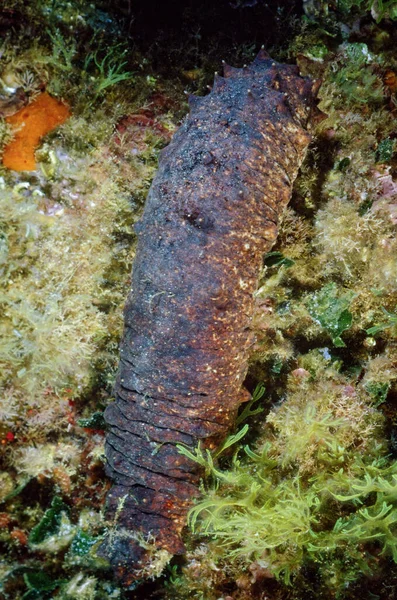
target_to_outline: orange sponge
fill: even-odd
[[[58,125],[63,123],[70,115],[68,106],[50,96],[47,92],[43,92],[33,102],[23,108],[13,115],[6,118],[7,123],[11,124],[16,129],[15,136],[9,144],[5,147],[2,159],[3,165],[8,168],[18,171],[31,171],[36,169],[36,163],[34,153],[42,136],[54,129]]]

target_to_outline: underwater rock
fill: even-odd
[[[115,483],[108,496],[107,517],[116,524],[100,548],[100,554],[110,561],[118,577],[126,585],[150,574],[160,551],[175,554],[185,552],[181,534],[188,510],[199,493],[200,466],[178,452],[177,444],[211,450],[216,448],[233,426],[238,406],[248,397],[242,386],[247,370],[249,353],[254,341],[250,327],[253,315],[253,293],[256,289],[263,256],[272,246],[276,238],[280,217],[291,196],[292,185],[311,138],[307,130],[320,115],[315,100],[320,83],[300,76],[297,66],[276,63],[262,50],[252,64],[241,69],[224,65],[224,78],[216,75],[212,92],[204,98],[190,96],[191,112],[161,155],[158,172],[150,190],[143,215],[137,226],[139,241],[132,274],[132,285],[125,309],[125,325],[118,376],[115,388],[116,401],[106,409],[105,418],[109,426],[106,445],[107,473]]]

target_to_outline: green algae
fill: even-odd
[[[49,537],[59,532],[62,523],[63,515],[68,514],[69,509],[59,497],[55,496],[51,502],[51,506],[45,513],[41,520],[31,531],[29,535],[29,543],[35,545],[40,544],[45,541]]]
[[[341,334],[352,326],[352,314],[348,309],[355,293],[351,291],[342,295],[338,290],[335,282],[331,282],[310,297],[308,301],[308,310],[313,319],[319,323],[329,334],[335,347],[345,347],[346,345],[342,339]]]
[[[92,536],[81,530],[78,530],[71,544],[70,548],[70,552],[80,557],[86,556],[90,551],[93,546],[98,542],[98,539]]]
[[[395,140],[392,140],[389,136],[379,142],[379,144],[377,148],[376,153],[377,162],[382,163],[389,163],[392,159],[394,155],[395,151]]]
[[[79,419],[78,423],[81,427],[93,429],[105,429],[105,421],[103,416],[103,412],[94,412],[90,417],[83,419]]]
[[[264,431],[255,448],[248,446],[234,454],[228,470],[220,469],[211,457],[200,454],[194,458],[201,461],[209,474],[204,498],[190,512],[190,527],[206,536],[215,536],[219,549],[217,561],[227,560],[238,570],[257,564],[290,585],[304,565],[307,570],[311,562],[330,566],[337,556],[350,564],[349,573],[338,572],[337,586],[326,578],[326,586],[339,596],[343,588],[360,577],[369,568],[362,554],[353,549],[367,543],[367,554],[374,552],[397,559],[395,531],[397,524],[397,465],[388,459],[386,442],[382,437],[382,416],[372,405],[372,400],[362,387],[338,374],[332,364],[324,361],[313,378],[306,369],[290,376],[286,401],[268,414]],[[300,364],[307,366],[315,357],[309,357]]]
[[[28,591],[23,594],[22,599],[25,600],[33,600],[47,597],[52,592],[61,585],[65,581],[59,580],[55,580],[48,575],[40,571],[32,571],[24,574],[24,580],[27,587]]]

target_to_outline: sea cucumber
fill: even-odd
[[[212,92],[204,97],[190,96],[190,113],[160,157],[159,168],[149,193],[143,215],[137,226],[139,240],[133,269],[131,290],[125,308],[125,328],[121,346],[120,365],[115,389],[116,401],[106,408],[105,418],[109,426],[106,444],[107,472],[115,484],[108,494],[107,517],[114,520],[114,528],[102,544],[100,554],[107,557],[121,581],[127,586],[143,574],[151,554],[139,540],[151,540],[154,547],[176,554],[185,551],[181,535],[189,508],[197,495],[201,472],[197,465],[178,452],[176,444],[213,449],[223,440],[233,426],[239,405],[248,395],[242,388],[254,335],[251,330],[253,300],[264,253],[270,249],[276,239],[280,217],[291,196],[292,186],[311,139],[307,130],[320,113],[315,104],[319,83],[300,76],[297,66],[275,63],[263,49],[252,64],[239,70],[224,64],[224,77],[216,75]]]

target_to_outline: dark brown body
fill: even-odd
[[[109,474],[115,483],[108,496],[108,516],[115,519],[115,530],[102,546],[101,553],[109,558],[119,577],[128,585],[144,571],[149,555],[136,538],[136,532],[173,554],[184,552],[180,533],[185,524],[187,511],[196,496],[200,473],[197,465],[178,453],[177,443],[214,449],[233,427],[237,409],[243,398],[242,388],[252,341],[251,324],[255,291],[264,253],[270,249],[276,238],[279,220],[291,194],[291,187],[310,141],[306,128],[314,107],[315,87],[311,81],[300,77],[296,66],[276,64],[262,51],[252,65],[241,70],[225,66],[225,78],[216,77],[213,91],[205,98],[191,98],[191,112],[161,156],[158,172],[149,193],[143,216],[138,226],[139,241],[132,277],[132,287],[125,309],[125,326],[116,390],[116,402],[107,408],[105,416],[110,427],[106,447]]]

